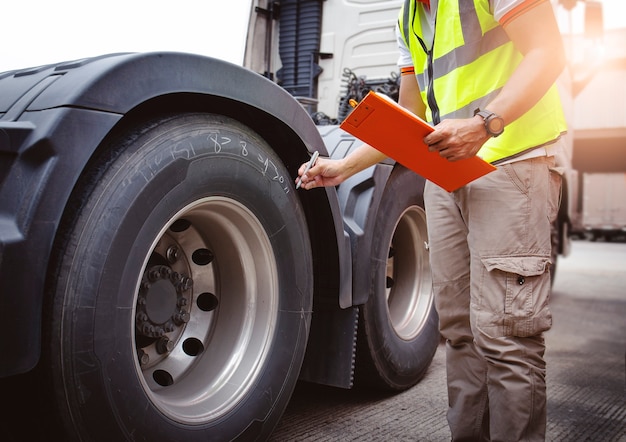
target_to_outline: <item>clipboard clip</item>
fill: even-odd
[[[354,107],[354,110],[346,117],[345,122],[355,127],[359,127],[376,108],[362,102],[357,104],[355,100],[350,100],[350,105]],[[356,104],[356,107],[353,106]]]

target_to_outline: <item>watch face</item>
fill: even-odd
[[[504,122],[502,118],[496,114],[487,110],[476,109],[473,115],[479,115],[483,118],[486,131],[493,137],[496,137],[503,133],[504,129]]]
[[[489,119],[487,123],[489,132],[495,135],[498,135],[502,133],[504,128],[504,124],[502,118],[492,115]]]

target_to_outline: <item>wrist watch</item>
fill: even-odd
[[[492,137],[496,137],[502,134],[504,130],[504,121],[499,115],[487,110],[483,110],[477,109],[474,111],[474,115],[478,115],[483,118],[486,131]]]

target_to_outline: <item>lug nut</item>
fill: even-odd
[[[146,313],[144,312],[140,312],[136,314],[136,319],[141,322],[144,322],[148,320],[148,317]]]
[[[151,281],[153,282],[158,280],[159,278],[160,280],[160,273],[158,269],[152,269],[151,271],[150,269],[148,276],[150,280]]]
[[[174,321],[177,325],[181,325],[190,321],[190,316],[188,312],[187,312],[182,311],[173,316]]]
[[[192,288],[193,284],[193,280],[190,278],[184,277],[183,276],[178,284],[176,284],[176,288],[178,293],[181,294],[187,291]]]
[[[142,349],[140,349],[138,353],[138,357],[140,364],[140,365],[144,366],[148,364],[150,359],[148,354]]]
[[[171,352],[174,349],[175,343],[166,336],[163,336],[156,344],[156,349],[159,354],[163,354]]]
[[[171,246],[166,250],[166,255],[168,262],[173,263],[171,264],[175,263],[178,259],[179,252],[177,247],[175,246]]]
[[[154,332],[155,328],[151,325],[147,323],[143,325],[142,329],[142,333],[146,336],[152,336]]]

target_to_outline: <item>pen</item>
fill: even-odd
[[[312,167],[313,167],[319,155],[319,151],[315,151],[312,156],[309,162],[308,162],[302,175],[306,174],[310,169]],[[296,185],[296,189],[299,189],[302,183],[302,178],[300,177]]]

